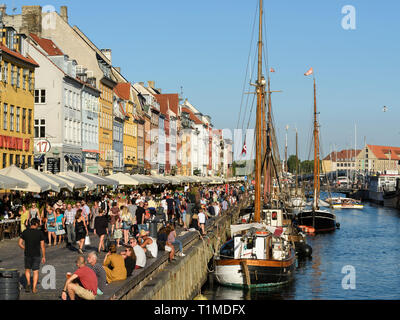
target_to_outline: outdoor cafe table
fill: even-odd
[[[1,220],[0,223],[0,241],[4,239],[4,234],[7,230],[8,235],[9,233],[10,238],[14,238],[18,236],[19,235],[20,227],[20,218],[16,218],[18,219],[13,219]]]

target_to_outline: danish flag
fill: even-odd
[[[313,68],[311,68],[303,75],[307,76],[313,74]]]
[[[272,68],[270,68],[270,71],[271,73],[274,72],[276,71]]]
[[[246,142],[245,142],[242,150],[241,155],[245,154],[246,156],[247,152],[247,149]]]

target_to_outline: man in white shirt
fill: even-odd
[[[139,246],[135,238],[131,238],[129,241],[129,243],[132,247],[136,256],[136,265],[135,269],[137,269],[144,268],[146,264],[146,257],[144,249]]]
[[[207,216],[204,212],[205,209],[203,208],[204,207],[200,208],[198,215],[198,224],[202,232],[202,235],[205,235],[205,225],[207,217]]]
[[[143,249],[148,257],[151,257],[156,258],[158,253],[158,246],[156,240],[148,235],[149,234],[145,230],[141,230],[139,239],[138,240],[140,245]]]

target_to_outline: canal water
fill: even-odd
[[[400,211],[366,202],[363,209],[354,209],[334,210],[341,228],[329,234],[314,235],[308,237],[308,244],[312,245],[313,253],[312,258],[298,262],[294,281],[284,286],[254,291],[236,289],[220,286],[212,276],[203,288],[202,294],[211,300],[264,300],[268,299],[303,300],[400,300]]]

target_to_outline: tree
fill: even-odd
[[[302,174],[308,174],[313,173],[314,169],[314,161],[308,160],[304,160],[306,161],[302,161],[300,165],[300,170]]]
[[[294,155],[290,155],[288,159],[287,164],[288,171],[293,174],[297,173],[296,172],[296,165],[298,165],[300,171],[300,165],[301,161]]]

